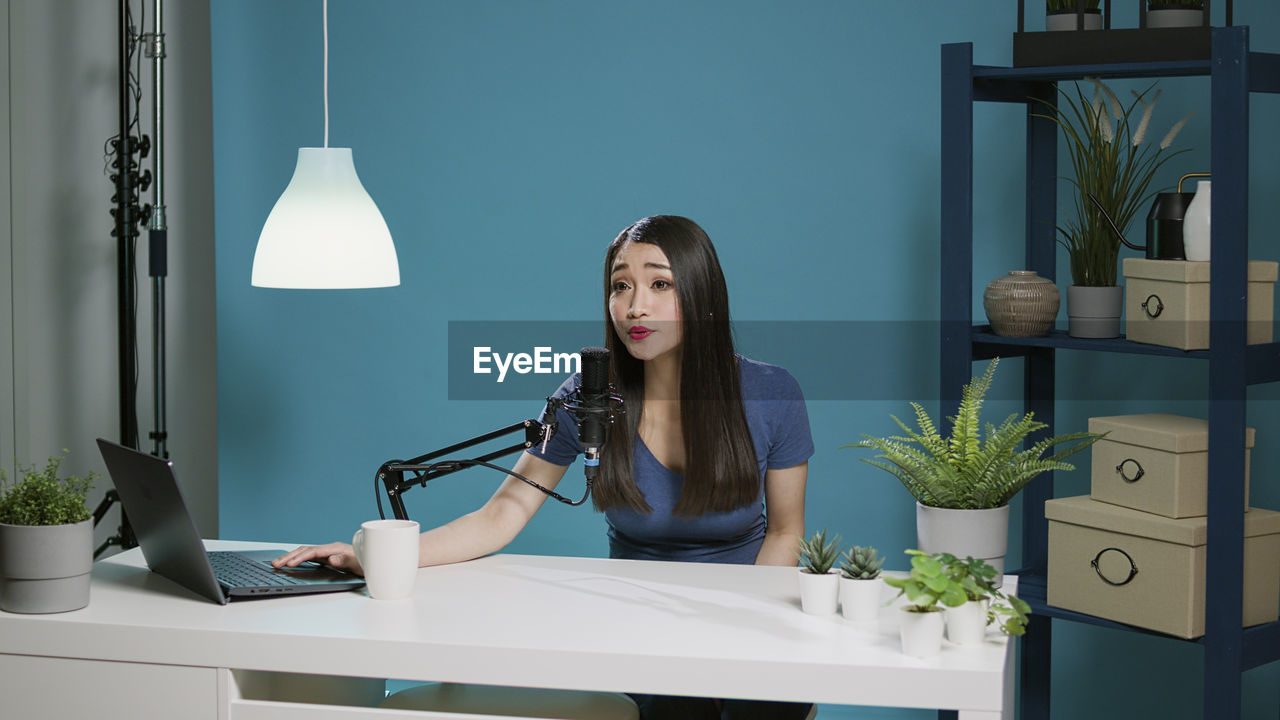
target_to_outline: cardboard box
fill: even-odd
[[[1123,262],[1123,273],[1126,277],[1125,322],[1126,338],[1132,341],[1190,350],[1208,349],[1210,333],[1210,262],[1126,258]],[[1248,344],[1270,343],[1273,337],[1274,287],[1280,268],[1275,261],[1250,261],[1248,265],[1246,335]]]
[[[1055,606],[1185,638],[1195,638],[1204,634],[1207,518],[1171,519],[1077,496],[1046,501],[1045,510],[1049,523],[1047,603]],[[1243,590],[1243,625],[1248,626],[1275,621],[1280,614],[1280,513],[1257,509],[1245,515]]]
[[[1172,518],[1203,516],[1207,515],[1208,477],[1208,424],[1205,420],[1174,415],[1153,413],[1089,418],[1089,432],[1109,434],[1092,446],[1091,495],[1093,499]],[[1254,428],[1246,428],[1245,457],[1245,508],[1248,509],[1250,448],[1254,445],[1255,433]],[[1213,478],[1214,483],[1231,482],[1226,478]]]

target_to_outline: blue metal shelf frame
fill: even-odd
[[[1212,477],[1243,478],[1245,458],[1236,450],[1244,444],[1247,385],[1280,381],[1280,342],[1248,346],[1245,341],[1248,195],[1249,93],[1280,93],[1280,55],[1248,51],[1248,27],[1213,28],[1210,60],[1039,68],[973,66],[971,42],[941,46],[941,185],[948,189],[941,202],[941,288],[940,389],[943,415],[955,412],[962,386],[972,377],[974,361],[1000,355],[1025,357],[1024,405],[1054,431],[1056,349],[1179,356],[1209,361],[1210,472]],[[1056,224],[1057,128],[1051,121],[1031,116],[1043,107],[1032,99],[1055,100],[1057,82],[1088,77],[1112,78],[1209,76],[1211,84],[1211,172],[1213,176],[1210,304],[1213,311],[1209,350],[1188,352],[1120,340],[1082,341],[1059,333],[1036,339],[1001,338],[973,321],[973,103],[978,102],[1024,103],[1028,108],[1026,140],[1026,267],[1056,282],[1054,228]],[[1243,482],[1212,482],[1208,508],[1206,635],[1198,641],[1204,646],[1204,718],[1240,717],[1242,671],[1280,659],[1280,622],[1242,630],[1243,521],[1245,500]],[[1035,720],[1049,717],[1052,617],[1135,631],[1129,626],[1044,605],[1042,592],[1021,652],[1021,718]],[[1047,568],[1047,524],[1042,506],[1054,495],[1052,473],[1044,474],[1023,491],[1023,574],[1029,590],[1042,585]]]

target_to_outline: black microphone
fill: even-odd
[[[606,430],[612,419],[611,396],[609,389],[609,350],[601,347],[583,347],[580,353],[582,381],[578,391],[579,401],[576,408],[579,428],[579,439],[584,448],[585,473],[588,480],[594,480],[598,468],[600,450],[605,441]]]

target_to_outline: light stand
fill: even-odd
[[[145,55],[153,60],[153,120],[154,150],[153,165],[155,182],[151,216],[149,226],[149,274],[152,279],[153,381],[153,402],[156,429],[148,435],[153,441],[152,455],[164,459],[170,458],[167,447],[166,390],[166,341],[165,286],[167,275],[167,221],[164,190],[164,60],[166,56],[163,26],[163,0],[154,0],[154,32],[141,38],[145,45]]]
[[[141,224],[149,225],[149,274],[152,278],[153,314],[153,390],[156,429],[148,435],[153,441],[152,455],[168,459],[165,386],[165,281],[167,274],[167,226],[163,186],[163,84],[165,49],[163,27],[163,0],[154,0],[154,32],[134,34],[128,0],[118,1],[120,133],[109,144],[114,190],[112,214],[116,222],[112,234],[117,241],[119,394],[121,445],[139,449],[137,402],[136,242]],[[141,92],[135,85],[131,64],[138,45],[145,45],[145,55],[154,60],[153,93],[155,152],[152,169],[139,172],[140,162],[152,148],[151,139],[137,128]],[[129,520],[122,506],[119,531],[96,548],[95,559],[113,544],[127,550],[138,545]],[[92,516],[95,527],[119,497],[114,488],[107,492]],[[147,189],[154,177],[154,203],[140,206],[138,193]]]

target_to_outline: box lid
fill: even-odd
[[[1129,444],[1177,453],[1208,451],[1208,421],[1201,419],[1161,413],[1140,414],[1089,418],[1089,433],[1109,433],[1106,439]],[[1255,428],[1245,428],[1245,448],[1254,447]]]
[[[1123,263],[1123,273],[1126,278],[1130,277],[1186,283],[1208,283],[1210,279],[1210,262],[1204,262],[1169,260],[1157,260],[1141,258],[1124,258]],[[1249,261],[1247,276],[1248,282],[1275,282],[1280,274],[1280,263],[1272,261]]]
[[[1145,537],[1186,546],[1201,546],[1207,543],[1207,517],[1175,519],[1094,500],[1085,495],[1045,501],[1045,514],[1047,519],[1134,536]],[[1245,514],[1244,529],[1245,538],[1280,533],[1280,512],[1254,508]]]

